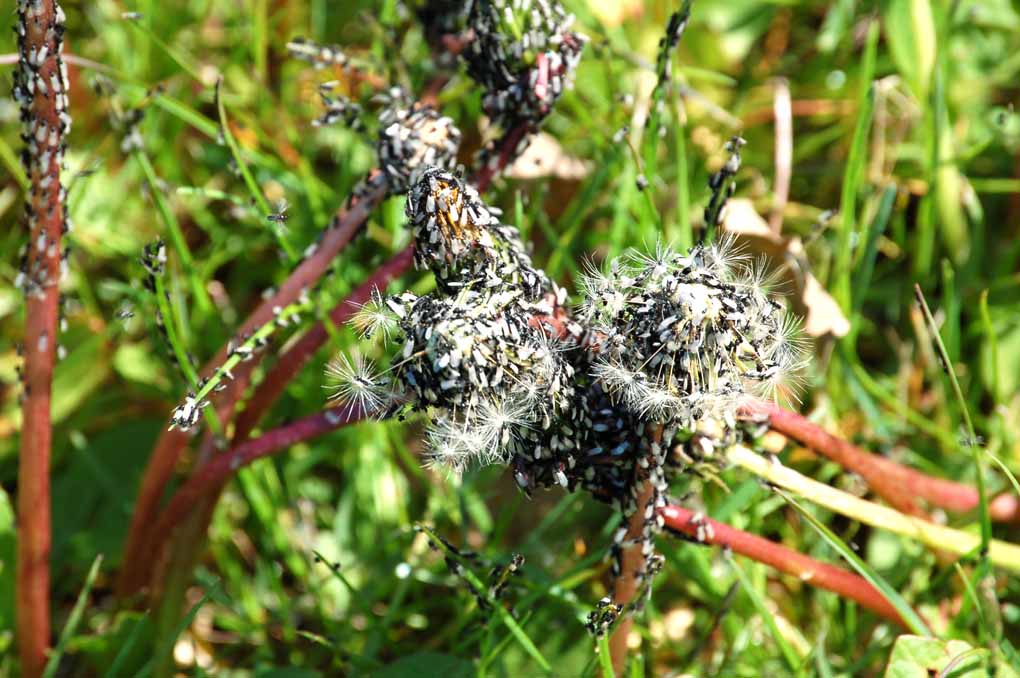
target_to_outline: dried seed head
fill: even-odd
[[[367,416],[374,416],[384,411],[395,399],[394,392],[386,376],[376,371],[374,364],[356,352],[352,357],[342,354],[337,355],[326,367],[326,376],[333,382],[327,386],[331,391],[331,401],[335,403],[346,403],[348,407],[347,416],[359,411]]]
[[[694,247],[685,255],[660,247],[652,256],[633,256],[585,284],[587,295],[580,313],[602,335],[601,356],[590,374],[644,421],[659,422],[692,431],[703,417],[733,422],[737,409],[749,393],[774,392],[780,383],[786,384],[802,363],[801,344],[797,338],[797,324],[789,319],[783,308],[767,296],[769,275],[761,264],[746,266],[734,261],[727,247]]]

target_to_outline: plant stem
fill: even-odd
[[[985,487],[982,451],[970,413],[951,360],[920,286],[915,284],[915,296],[921,308],[938,350],[944,371],[948,378],[964,419],[968,441],[967,445],[971,450],[975,470],[981,529],[982,549],[987,550],[991,537],[991,519],[988,499]]]
[[[18,281],[26,296],[23,415],[19,457],[17,514],[16,627],[22,676],[36,678],[44,671],[50,639],[49,563],[51,543],[50,461],[52,441],[51,404],[52,379],[57,352],[62,258],[61,239],[66,227],[65,192],[61,182],[63,147],[70,124],[67,108],[67,81],[61,57],[64,13],[55,0],[42,0],[31,3],[18,2],[18,64],[13,95],[20,105],[24,139],[28,142],[21,158],[29,184],[28,204],[29,240]]]
[[[169,531],[148,529],[156,519],[160,500],[187,440],[181,431],[168,431],[161,435],[142,480],[142,485],[125,548],[125,560],[131,559],[134,567],[122,569],[118,583],[119,595],[124,596],[138,591],[154,573],[152,562],[171,535]],[[386,183],[372,180],[379,174],[376,169],[367,182],[377,188],[360,200],[352,200],[348,210],[338,213],[316,251],[300,265],[272,299],[264,303],[248,318],[239,333],[250,332],[260,324],[254,320],[272,317],[272,309],[289,303],[323,274],[331,260],[351,239],[373,208],[386,194]],[[267,376],[265,391],[251,404],[250,411],[236,429],[234,440],[241,441],[247,436],[300,368],[327,338],[324,325],[318,324],[285,355],[284,365]],[[496,161],[481,168],[475,173],[473,182],[479,192],[484,191],[499,172],[512,161],[529,128],[520,126],[507,133],[496,147]],[[330,312],[333,318],[342,317],[353,309],[353,297],[360,291],[370,294],[372,287],[405,273],[413,263],[413,244],[374,273],[372,284],[366,283]],[[285,447],[333,429],[320,413],[267,433],[258,439],[264,441],[285,440],[288,432],[301,431]],[[240,399],[255,361],[240,364],[234,378],[218,400],[231,409]],[[218,482],[203,486],[207,501],[214,503],[222,486],[237,470],[228,468]],[[224,360],[225,348],[201,370],[204,377],[212,374]],[[281,447],[274,447],[250,460],[280,451]],[[294,425],[313,420],[318,422],[294,430]],[[200,470],[210,455],[204,453],[200,458]],[[220,421],[230,421],[219,406]],[[314,260],[322,265],[314,268],[308,263]],[[250,450],[243,442],[237,449]]]
[[[882,617],[906,627],[899,614],[880,592],[860,576],[838,567],[818,561],[808,556],[758,536],[739,530],[728,525],[705,517],[680,506],[668,505],[660,511],[667,528],[698,539],[700,534],[705,543],[721,546],[793,576],[810,585],[827,590],[854,601]]]
[[[178,489],[151,528],[152,534],[167,537],[193,510],[197,502],[204,496],[227,481],[241,468],[261,458],[275,454],[299,442],[310,439],[363,419],[364,415],[359,408],[346,404],[340,404],[272,430],[256,438],[246,441],[226,453],[213,458],[195,470],[189,479]],[[151,549],[155,547],[157,540],[152,541]]]
[[[730,447],[727,453],[728,458],[733,464],[742,467],[780,487],[788,489],[825,508],[863,523],[917,540],[929,547],[961,555],[969,554],[981,545],[981,538],[976,535],[925,521],[857,497],[806,477],[783,465],[777,460],[767,458],[741,445]],[[989,541],[988,558],[994,565],[1015,572],[1020,572],[1020,546],[994,539]]]
[[[616,625],[609,640],[613,669],[617,675],[625,675],[629,636],[633,626],[633,616],[627,608],[630,607],[639,588],[639,575],[645,568],[647,558],[643,550],[643,535],[646,522],[646,511],[655,498],[655,489],[651,481],[647,476],[648,471],[635,462],[634,467],[634,482],[639,487],[635,500],[634,510],[629,519],[625,539],[634,542],[623,551],[619,574],[614,583],[613,603],[623,606],[623,616]],[[663,426],[650,423],[646,428],[647,438],[651,444],[660,444],[662,440]]]
[[[625,606],[622,616],[613,630],[609,640],[613,669],[616,675],[625,675],[626,664],[628,652],[628,640],[633,627],[633,616],[625,609],[633,600],[638,588],[637,575],[644,565],[645,557],[642,551],[642,545],[640,541],[623,550],[620,573],[614,582],[613,599],[615,603]],[[652,483],[646,480],[642,483],[637,500],[637,504],[628,524],[627,539],[639,539],[644,525],[645,508],[654,495]]]

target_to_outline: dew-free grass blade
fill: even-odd
[[[43,678],[53,678],[56,674],[62,657],[69,642],[76,632],[81,621],[104,556],[100,553],[94,560],[87,575],[82,589],[69,616],[66,624],[61,632],[59,639],[46,664],[43,674]]]
[[[896,590],[869,565],[862,559],[841,539],[807,510],[788,493],[777,489],[776,492],[782,496],[822,537],[833,548],[865,579],[880,592],[897,611],[914,634],[931,637],[932,633],[926,624]]]

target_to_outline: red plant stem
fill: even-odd
[[[123,596],[136,592],[153,573],[152,558],[159,554],[159,545],[171,537],[168,533],[149,529],[157,513],[160,500],[188,436],[176,430],[161,435],[142,481],[142,487],[125,548],[133,567],[122,569],[118,583],[118,592]],[[243,441],[293,377],[329,336],[320,322],[291,348],[268,375],[240,416],[234,437],[235,441]],[[410,268],[413,262],[413,243],[384,265],[369,280],[331,311],[331,319],[345,319],[353,311],[361,294],[367,300],[373,286],[381,287]],[[524,125],[512,129],[499,144],[498,163],[481,168],[475,175],[473,182],[479,192],[484,191],[495,177],[510,161],[528,129]],[[218,355],[203,368],[203,374],[210,372],[221,362],[222,356]],[[239,390],[229,389],[224,394],[234,403],[240,398]],[[235,387],[251,372],[237,373],[231,385]],[[213,497],[218,493],[217,487],[207,486]],[[315,428],[304,429],[311,435],[318,435]],[[324,239],[316,254],[326,249]],[[273,437],[274,430],[261,437]]]
[[[839,567],[823,563],[798,552],[760,537],[708,518],[676,505],[668,505],[660,511],[667,527],[703,541],[708,544],[719,545],[793,576],[810,585],[827,590],[854,601],[882,617],[908,628],[896,610],[881,593],[863,578]]]
[[[247,402],[244,409],[238,416],[233,440],[240,442],[245,440],[265,413],[282,393],[288,384],[327,340],[329,336],[322,322],[315,325],[280,357]],[[380,267],[365,281],[349,294],[347,298],[331,310],[329,316],[331,321],[339,326],[345,323],[357,312],[360,305],[369,300],[374,289],[384,290],[389,283],[409,268],[413,262],[414,246],[409,245]]]
[[[647,559],[643,551],[644,544],[642,538],[645,526],[646,512],[655,496],[654,486],[647,476],[647,472],[638,464],[634,464],[634,482],[638,489],[635,498],[635,505],[627,526],[626,540],[634,542],[623,550],[621,557],[620,571],[614,582],[613,602],[624,607],[624,616],[616,626],[609,640],[610,654],[615,675],[624,675],[628,650],[628,640],[633,624],[633,617],[628,609],[639,589],[639,573],[644,569]],[[646,429],[649,440],[657,444],[661,443],[663,430],[662,425],[649,425]]]
[[[151,529],[155,535],[167,535],[186,518],[191,514],[196,504],[205,496],[226,482],[241,468],[260,458],[272,455],[298,443],[362,420],[364,415],[359,408],[346,404],[341,404],[274,429],[256,438],[246,441],[224,454],[214,458],[197,469],[183,486],[178,489]]]
[[[329,337],[322,323],[317,323],[276,363],[256,389],[253,397],[239,416],[234,438],[241,445],[219,459],[234,458],[236,450],[248,450],[247,437],[293,378]],[[153,574],[153,559],[157,557],[162,543],[171,536],[167,531],[158,529],[143,531],[141,520],[135,515],[141,526],[138,535],[130,539],[124,553],[132,555],[132,568],[125,568],[120,577],[120,592],[127,593],[138,590]],[[374,288],[385,288],[386,284],[412,266],[414,247],[410,245],[380,267],[346,299],[329,312],[330,319],[338,323],[345,322],[357,308],[357,305],[366,301]],[[502,164],[491,171],[479,170],[475,175],[475,187],[480,192],[486,190],[499,169],[503,168],[523,137],[512,130],[499,147],[504,151],[499,154]],[[173,456],[158,487],[149,487],[147,496],[154,500],[149,512],[154,519],[159,497],[177,461]],[[229,468],[216,481],[210,480],[201,485],[203,491],[208,493],[207,501],[213,502],[223,484],[233,475],[234,471]],[[284,429],[274,429],[255,439],[263,440],[286,439],[295,432],[284,426],[291,432],[278,439],[276,433]],[[309,425],[299,430],[310,437],[329,429]],[[205,472],[207,456],[200,456],[200,465],[193,475]],[[281,452],[284,448],[272,448],[266,455]],[[298,436],[289,445],[307,438]],[[180,523],[180,517],[174,517],[172,525]],[[175,493],[169,502],[177,501]],[[153,520],[148,520],[143,525],[151,525]],[[179,508],[189,503],[178,503]]]
[[[29,240],[18,283],[26,295],[23,420],[20,443],[17,503],[16,629],[22,676],[37,678],[45,668],[50,640],[49,564],[51,541],[50,461],[52,438],[51,405],[52,380],[57,351],[61,264],[61,237],[65,227],[65,192],[60,181],[63,149],[70,122],[66,112],[66,79],[61,58],[64,14],[54,0],[18,4],[18,34],[19,62],[13,96],[20,103],[26,147],[21,158],[30,184],[26,210],[29,218]]]
[[[353,238],[374,208],[386,195],[386,186],[378,186],[360,200],[353,201],[349,208],[339,210],[314,252],[302,261],[274,295],[256,308],[238,330],[237,335],[249,333],[268,322],[274,317],[274,308],[286,306],[294,301],[321,278],[338,252]],[[158,440],[143,476],[125,547],[125,554],[133,554],[138,549],[154,519],[163,493],[171,477],[188,439],[188,434],[179,430],[164,432]],[[235,378],[218,399],[233,402],[239,399],[255,361],[242,364],[235,372]],[[122,568],[118,589],[122,596],[137,590],[138,578],[131,574],[133,567]],[[208,377],[226,358],[227,349],[225,345],[202,369],[201,374]]]
[[[532,125],[521,123],[507,131],[499,145],[497,150],[490,160],[476,171],[472,181],[479,193],[484,191],[495,177],[509,165],[517,157],[519,144],[532,131]]]
[[[614,588],[613,599],[615,603],[626,606],[631,603],[638,588],[637,574],[643,567],[646,559],[642,551],[642,543],[639,541],[623,550],[620,573],[613,583]],[[614,673],[619,676],[624,675],[628,650],[628,639],[633,626],[633,615],[626,611],[613,631],[609,641],[611,657]],[[642,534],[646,507],[653,496],[653,487],[650,481],[645,481],[637,498],[637,504],[628,524],[627,539],[638,539]]]
[[[771,428],[798,441],[849,470],[859,474],[878,495],[902,512],[914,515],[924,515],[915,498],[923,499],[933,505],[955,512],[967,512],[976,509],[980,501],[977,490],[968,485],[931,476],[866,451],[825,431],[802,416],[772,403],[760,402],[749,408],[751,412],[769,415]],[[1003,494],[990,502],[991,519],[1000,522],[1020,522],[1020,502],[1010,494]]]

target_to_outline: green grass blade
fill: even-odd
[[[220,591],[218,582],[206,592],[199,601],[195,603],[177,625],[173,633],[162,639],[157,639],[158,644],[152,657],[138,674],[136,678],[146,678],[152,674],[157,665],[161,665],[171,657],[174,645],[181,634],[191,625],[199,610]]]
[[[602,678],[615,678],[615,672],[612,665],[612,660],[608,633],[601,633],[597,639],[597,646],[598,660]]]
[[[201,313],[211,313],[214,307],[208,293],[198,277],[193,256],[184,237],[181,227],[162,192],[154,169],[145,151],[139,148],[134,150],[132,154],[138,163],[144,175],[157,211],[166,229],[173,247],[181,261],[182,266],[188,279],[191,292]]]
[[[67,622],[61,632],[59,639],[48,660],[44,669],[43,678],[52,678],[56,675],[59,664],[69,642],[76,632],[81,621],[88,602],[89,595],[93,587],[103,559],[101,554],[96,556],[88,572],[82,589],[71,612]]]
[[[792,673],[798,675],[803,675],[802,662],[796,651],[781,633],[772,611],[768,609],[763,598],[756,588],[748,575],[734,558],[730,557],[729,562],[740,583],[743,590],[751,601],[759,615],[762,619],[780,650],[784,660]]]
[[[222,97],[222,79],[216,84],[216,102],[220,125],[220,130],[248,190],[264,218],[267,218],[274,212],[254,178],[230,129]],[[271,230],[279,245],[292,263],[298,261],[298,255],[285,236],[282,226],[274,222],[266,222],[272,225]]]
[[[955,368],[920,286],[915,284],[915,296],[920,306],[942,363],[943,371],[948,379],[964,420],[966,433],[968,437],[967,444],[971,451],[976,477],[976,482],[979,498],[979,513],[981,529],[981,560],[987,559],[988,548],[992,538],[991,531],[991,522],[984,476],[984,465],[982,461],[983,447],[980,445],[967,403],[955,372]]]
[[[931,638],[933,634],[926,624],[896,590],[869,565],[862,559],[841,539],[789,494],[777,488],[775,491],[797,510],[831,547],[837,551],[859,574],[880,592],[897,611],[908,626],[912,633]]]
[[[873,84],[878,35],[878,24],[872,21],[868,32],[861,69],[861,89],[858,99],[858,115],[848,157],[841,190],[840,211],[840,227],[836,254],[834,295],[844,312],[849,315],[851,311],[851,293],[850,280],[853,256],[854,236],[856,232],[856,200],[864,175],[868,142],[874,110],[875,98],[875,88]]]
[[[144,628],[148,622],[147,618],[141,618],[136,621],[133,627],[130,634],[126,640],[121,646],[114,660],[105,674],[106,678],[117,678],[121,673],[121,668],[128,660],[132,651],[141,637]]]
[[[881,196],[878,208],[869,229],[867,241],[863,252],[856,265],[857,273],[854,277],[852,299],[853,315],[851,319],[854,329],[851,334],[855,334],[859,326],[861,311],[866,290],[871,282],[877,257],[878,242],[888,225],[897,193],[897,188],[893,183],[886,187]]]

